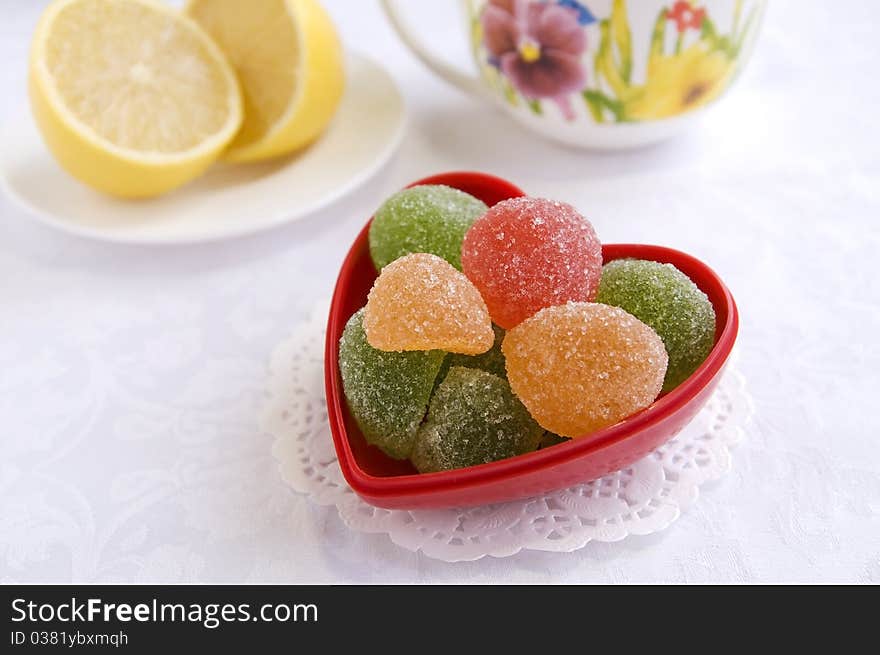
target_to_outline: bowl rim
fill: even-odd
[[[344,397],[338,366],[337,340],[333,337],[348,320],[339,309],[345,289],[342,284],[358,261],[356,250],[367,236],[372,220],[371,216],[352,243],[340,269],[333,295],[328,319],[324,358],[328,419],[341,470],[345,478],[355,491],[376,498],[463,489],[542,470],[585,457],[632,437],[672,416],[693,400],[719,374],[732,350],[737,335],[739,322],[737,306],[730,291],[714,270],[692,255],[665,246],[627,243],[602,244],[603,263],[626,257],[685,264],[687,268],[700,270],[704,294],[710,286],[712,295],[721,298],[726,311],[725,324],[716,327],[716,342],[706,359],[685,381],[647,407],[615,424],[557,446],[497,461],[448,471],[387,476],[375,476],[366,472],[358,465],[348,439],[344,418]],[[522,190],[501,178],[483,173],[463,171],[428,176],[411,184],[406,188],[424,184],[445,184],[455,187],[460,183],[497,185],[515,195],[526,195]]]

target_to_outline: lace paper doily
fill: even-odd
[[[271,359],[267,395],[261,427],[275,438],[273,452],[285,481],[320,505],[335,505],[348,528],[369,533],[386,533],[398,546],[449,562],[475,560],[485,556],[505,557],[526,549],[563,552],[577,550],[592,540],[604,542],[618,541],[630,534],[650,534],[668,527],[698,495],[701,483],[722,477],[731,465],[730,447],[741,439],[751,415],[751,400],[742,377],[731,363],[707,405],[679,435],[630,467],[591,482],[520,501],[455,510],[386,510],[365,503],[349,488],[339,468],[327,421],[323,371],[323,352],[327,304],[322,302],[291,336],[277,347]]]

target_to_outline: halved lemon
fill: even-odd
[[[243,126],[223,158],[238,162],[256,161],[286,154],[311,143],[324,131],[336,111],[344,89],[344,71],[342,47],[333,24],[323,8],[314,0],[189,0],[185,11],[210,34],[227,56],[237,74],[244,98],[245,118]]]
[[[160,194],[193,179],[218,157],[239,130],[243,117],[241,96],[234,73],[222,52],[195,22],[168,7],[150,0],[57,0],[45,11],[35,32],[30,59],[29,86],[33,114],[47,144],[61,165],[77,179],[106,193],[126,197],[144,197]]]

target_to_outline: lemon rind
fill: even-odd
[[[47,70],[43,54],[50,34],[52,21],[65,8],[80,0],[60,0],[47,7],[36,28],[31,51],[31,71],[34,83],[39,86],[48,103],[64,125],[93,147],[105,151],[123,161],[134,165],[164,166],[189,162],[210,155],[224,148],[234,137],[240,128],[244,118],[243,103],[237,78],[230,64],[218,46],[195,21],[169,7],[153,0],[128,0],[168,15],[175,15],[188,27],[205,46],[208,53],[219,64],[230,90],[227,99],[229,103],[229,115],[225,124],[217,132],[191,148],[172,153],[137,150],[123,147],[99,135],[94,128],[74,115],[68,108],[56,86],[53,75]]]

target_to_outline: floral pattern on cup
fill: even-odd
[[[587,44],[580,13],[568,3],[526,2],[514,0],[491,0],[480,18],[483,35],[483,42],[489,54],[488,62],[499,70],[523,96],[533,101],[549,99],[557,103],[566,119],[573,119],[575,115],[570,103],[570,95],[584,89],[587,77],[581,60]],[[587,10],[587,20],[593,18]]]
[[[738,58],[757,19],[758,7],[753,5],[744,18],[745,0],[736,0],[731,31],[722,35],[707,10],[692,0],[672,0],[658,12],[650,38],[649,52],[643,81],[634,80],[632,37],[625,0],[613,0],[610,16],[599,21],[586,3],[575,0],[490,0],[484,7],[471,13],[471,33],[473,53],[478,62],[485,62],[481,73],[490,83],[501,89],[505,98],[513,107],[523,103],[535,114],[541,115],[548,100],[558,106],[566,121],[578,120],[572,103],[584,102],[594,122],[637,122],[674,117],[711,103],[727,88],[737,71]],[[591,48],[590,39],[595,37],[598,44]]]

